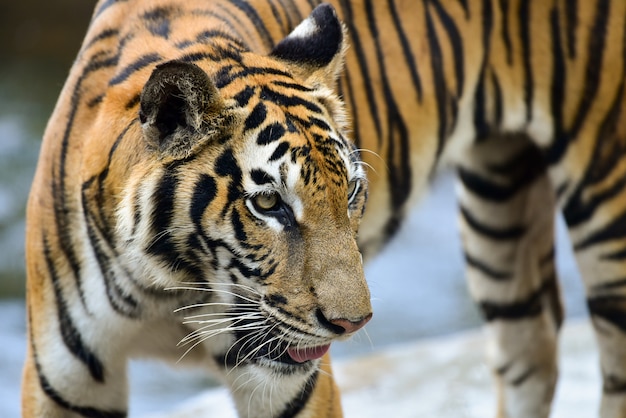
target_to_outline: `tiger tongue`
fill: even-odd
[[[287,352],[292,359],[298,363],[302,363],[307,361],[321,358],[328,350],[331,344],[321,346],[301,349],[293,348],[288,348]]]

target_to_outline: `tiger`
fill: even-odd
[[[455,171],[461,243],[469,292],[485,322],[488,363],[496,385],[495,415],[501,418],[548,418],[558,378],[558,335],[565,316],[557,275],[554,231],[557,209],[563,217],[584,284],[587,307],[597,342],[602,383],[599,415],[604,418],[626,417],[626,74],[626,2],[619,0],[476,0],[372,1],[342,0],[333,3],[347,26],[351,42],[339,88],[351,118],[353,138],[369,168],[369,199],[359,232],[359,246],[368,260],[396,233],[407,213],[442,168]],[[416,293],[427,279],[416,265],[416,288],[399,290]]]
[[[343,27],[331,5],[290,5],[275,15],[273,3],[253,6],[243,1],[102,0],[96,5],[87,33],[46,128],[27,207],[26,245],[28,344],[22,387],[23,417],[81,417],[120,418],[128,416],[127,359],[142,356],[201,367],[214,373],[231,391],[234,406],[241,417],[341,417],[341,403],[327,353],[332,342],[355,334],[373,315],[356,236],[367,194],[367,181],[360,154],[348,136],[348,119],[334,86],[342,69],[347,42]],[[282,25],[269,25],[268,20],[281,19]]]
[[[469,291],[486,322],[488,361],[497,387],[497,417],[549,417],[558,375],[558,333],[565,318],[556,271],[554,227],[557,208],[565,220],[585,286],[588,308],[598,343],[603,384],[600,417],[626,417],[626,304],[624,202],[626,129],[624,87],[626,63],[626,2],[615,0],[438,0],[377,2],[365,0],[214,0],[209,4],[160,0],[153,2],[102,0],[97,6],[85,40],[46,132],[27,212],[27,250],[29,349],[24,375],[23,405],[27,415],[124,416],[127,393],[124,366],[129,355],[156,354],[168,358],[173,340],[197,344],[184,358],[199,357],[230,386],[240,416],[341,416],[341,407],[325,349],[330,340],[297,335],[311,354],[293,348],[291,320],[310,331],[350,335],[370,318],[369,292],[359,262],[370,260],[389,242],[442,166],[456,171],[460,231]],[[171,108],[180,109],[156,124],[154,85],[147,81],[169,61],[198,65],[216,85],[204,94],[219,126],[206,127],[219,139],[162,141],[153,139],[185,127],[197,133],[202,123],[185,113],[196,89],[177,86]],[[302,160],[298,141],[290,136],[274,149],[262,151],[273,130],[256,133],[272,123],[281,135],[295,129],[281,116],[285,111],[308,127],[303,135],[331,140],[308,149],[299,173],[288,170]],[[307,254],[287,243],[278,257],[263,252],[280,242],[286,223],[306,230],[297,213],[322,231],[308,242],[317,252]],[[289,276],[296,284],[282,279],[288,271],[305,271],[313,261],[321,268],[336,268],[338,256],[347,263],[324,299],[317,276],[308,291],[300,272]],[[237,136],[235,110],[247,114],[254,132]],[[277,174],[267,173],[270,152],[279,159],[295,154]],[[271,321],[269,340],[241,328]],[[327,220],[329,211],[341,216],[339,239]],[[209,308],[217,321],[206,325],[193,322]],[[257,382],[271,374],[272,390],[264,390]],[[416,265],[416,289],[425,281]],[[250,143],[250,148],[230,147],[229,142]],[[254,107],[261,101],[275,112]]]

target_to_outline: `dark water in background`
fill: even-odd
[[[82,40],[94,3],[82,0],[60,0],[52,1],[21,0],[17,2],[3,1],[0,5],[0,298],[22,296],[24,291],[24,209],[37,158],[41,138],[47,120],[53,108],[69,68]]]

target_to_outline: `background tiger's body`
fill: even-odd
[[[357,1],[331,1],[348,28],[350,46],[339,89],[352,122],[351,134],[369,166],[369,202],[359,233],[359,248],[369,257],[394,234],[410,205],[424,188],[439,163],[447,158],[459,168],[459,197],[462,233],[470,290],[489,324],[491,361],[499,386],[499,415],[509,417],[548,417],[557,374],[556,346],[562,311],[555,271],[553,225],[555,207],[563,208],[588,292],[588,303],[598,334],[604,383],[602,417],[626,417],[626,266],[625,189],[626,100],[624,96],[626,3],[620,0],[573,1],[491,0]],[[171,2],[147,3],[102,1],[96,10],[89,33],[48,128],[29,206],[28,231],[29,305],[32,355],[26,368],[25,410],[37,416],[37,398],[67,409],[65,395],[79,388],[101,388],[97,402],[85,392],[70,396],[79,404],[97,408],[125,405],[125,384],[110,385],[111,377],[124,376],[125,354],[162,345],[147,337],[151,334],[167,344],[182,338],[189,331],[163,319],[174,309],[194,302],[197,292],[161,292],[173,282],[144,283],[109,263],[119,258],[143,263],[146,277],[163,277],[145,253],[134,254],[119,243],[135,233],[132,224],[157,242],[161,258],[172,250],[173,242],[156,238],[142,210],[150,207],[151,192],[159,185],[162,197],[167,197],[178,176],[161,176],[160,162],[145,163],[145,143],[124,140],[125,136],[140,137],[137,117],[140,92],[155,64],[171,59],[194,61],[213,77],[221,75],[207,66],[215,56],[204,49],[218,39],[225,46],[220,53],[233,60],[241,46],[265,55],[316,5],[317,1],[234,1],[177,4]],[[259,74],[249,71],[241,85],[219,91],[242,104],[271,71]],[[189,186],[186,199],[171,201],[150,214],[154,223],[168,224],[166,215],[189,210],[194,188]],[[82,372],[72,381],[45,381],[57,356]],[[240,240],[249,236],[232,227],[241,224],[231,217],[227,229],[211,232],[230,241],[227,248],[240,247]],[[238,193],[223,179],[212,203],[226,209]],[[319,374],[313,395],[333,386],[325,374]],[[106,329],[107,343],[119,337],[122,344],[87,345]],[[341,126],[337,102],[323,98],[324,105]],[[334,295],[356,310],[346,286]],[[336,250],[342,243],[327,242],[334,234],[321,234],[316,238]],[[215,346],[231,344],[226,334],[213,339]],[[315,31],[304,25],[295,38],[304,38]],[[244,159],[237,153],[238,162],[256,160],[256,147]],[[281,86],[297,96],[295,84],[282,81]],[[90,327],[89,317],[99,316],[100,329]],[[140,179],[153,185],[138,193]],[[147,311],[154,322],[139,321]],[[93,361],[109,353],[106,364]],[[189,353],[204,359],[201,348]],[[139,342],[125,337],[140,334]],[[47,364],[37,363],[44,352]],[[296,54],[307,53],[305,43]],[[73,409],[88,417],[90,411]],[[100,243],[116,243],[112,249]]]
[[[603,382],[602,417],[626,417],[626,98],[624,90],[626,67],[626,2],[620,0],[570,1],[429,0],[425,1],[338,1],[337,7],[351,34],[351,46],[340,91],[354,120],[353,133],[358,147],[378,154],[363,153],[364,161],[373,167],[369,174],[370,196],[359,234],[359,246],[366,256],[375,252],[396,230],[406,211],[442,161],[451,162],[459,171],[458,193],[461,230],[470,291],[487,321],[490,360],[499,388],[499,417],[548,417],[557,377],[557,335],[563,316],[555,268],[554,239],[554,211],[562,209],[586,286],[589,310],[598,336]]]

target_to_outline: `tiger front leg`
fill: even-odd
[[[557,378],[557,334],[563,316],[555,270],[554,253],[554,199],[551,187],[537,151],[522,139],[500,138],[477,146],[469,154],[459,171],[458,195],[461,215],[461,229],[470,291],[487,322],[488,358],[498,388],[498,418],[548,418]]]

